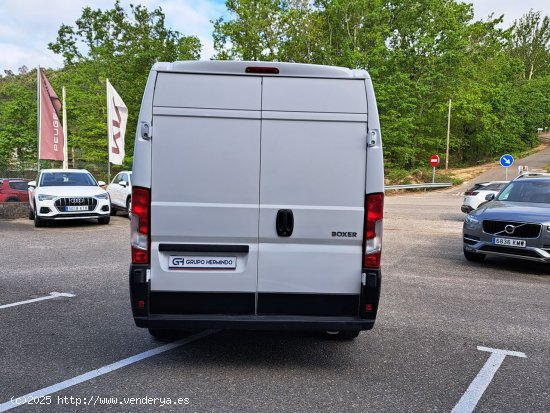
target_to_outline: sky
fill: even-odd
[[[58,68],[63,66],[63,58],[48,50],[47,44],[56,40],[58,30],[61,24],[74,25],[75,20],[79,18],[83,7],[99,8],[103,10],[112,8],[115,0],[0,0],[0,75],[5,69],[13,70],[16,74],[18,68],[24,65],[30,69],[38,65],[45,67]],[[129,3],[141,4],[152,10],[161,5],[166,17],[166,26],[185,35],[196,35],[202,43],[201,59],[209,59],[214,53],[212,38],[213,27],[210,22],[224,15],[226,11],[223,0],[121,0],[121,5],[129,10]],[[474,3],[475,19],[486,19],[493,11],[496,17],[504,13],[504,27],[509,26],[532,8],[545,14],[550,14],[550,2],[546,0],[459,0]]]

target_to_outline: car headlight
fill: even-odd
[[[93,196],[97,199],[109,199],[109,197],[108,193],[103,193],[101,194],[100,194]]]
[[[465,222],[466,225],[471,228],[480,226],[481,220],[480,220],[475,217],[471,215],[467,215]]]
[[[56,198],[56,196],[52,195],[40,194],[39,193],[38,198],[39,201],[52,200]]]

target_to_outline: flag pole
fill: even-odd
[[[37,167],[37,173],[41,172],[40,171],[40,140],[41,142],[40,135],[40,96],[41,90],[40,67],[38,64],[37,69],[37,134],[38,140]]]
[[[447,174],[449,162],[449,156],[450,136],[451,116],[451,109],[452,101],[453,100],[449,99],[448,116],[447,140],[446,148],[446,152],[445,169]]]
[[[107,139],[108,147],[108,176],[107,183],[110,183],[110,177],[111,173],[110,168],[111,167],[110,162],[110,150],[111,152],[110,143],[110,133],[111,117],[109,107],[109,81],[107,77],[106,82],[106,88],[107,110],[107,125],[108,141]]]
[[[66,90],[64,86],[62,88],[62,101],[63,121],[64,143],[64,152],[63,165],[63,169],[68,169],[68,141],[67,124],[66,101]]]

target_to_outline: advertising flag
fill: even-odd
[[[107,98],[108,120],[109,152],[109,162],[118,165],[122,165],[125,154],[125,140],[124,140],[128,114],[128,109],[119,95],[107,79]]]
[[[62,106],[60,101],[44,73],[40,69],[39,98],[39,114],[40,118],[39,131],[39,159],[44,160],[64,160],[64,150],[65,140],[64,133],[59,116]]]

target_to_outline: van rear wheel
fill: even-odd
[[[148,328],[149,334],[155,338],[156,340],[163,341],[171,341],[177,338],[181,335],[181,332],[177,330],[167,329],[162,329]]]
[[[339,331],[327,331],[326,333],[328,337],[338,340],[347,341],[353,340],[353,339],[357,338],[361,331],[362,330],[341,330]]]

